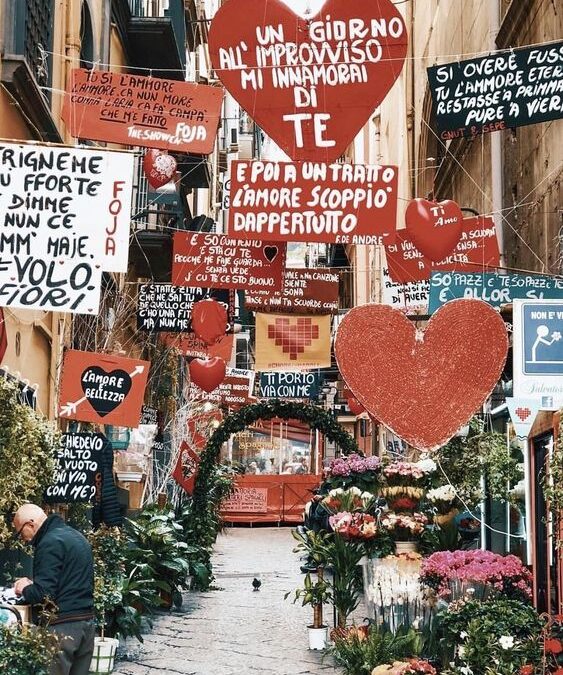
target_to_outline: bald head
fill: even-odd
[[[37,505],[28,503],[21,506],[16,513],[13,520],[13,525],[15,530],[20,533],[20,537],[27,542],[32,540],[36,533],[47,518],[46,513]]]

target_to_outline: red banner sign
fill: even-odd
[[[243,239],[264,239],[272,241],[296,241],[350,244],[381,244],[386,237],[393,242],[396,225],[398,169],[393,166],[339,164],[265,162],[259,161],[234,161],[231,166],[231,183],[228,235]]]
[[[212,234],[176,232],[173,239],[172,285],[180,286],[224,288],[234,288],[272,291],[281,289],[286,256],[286,245],[259,241],[237,241],[224,235]]]
[[[255,372],[241,369],[234,369],[228,368],[226,377],[220,385],[210,393],[204,392],[192,382],[190,386],[189,399],[204,399],[212,403],[221,404],[231,407],[246,405],[253,402],[256,402],[256,398],[252,396],[252,392]]]
[[[177,463],[172,474],[175,481],[187,492],[190,496],[193,492],[201,458],[199,454],[184,441],[182,441]]]
[[[62,111],[62,117],[72,137],[162,149],[185,153],[208,154],[212,152],[219,123],[223,92],[220,88],[180,81],[105,71],[92,71],[84,69],[72,69]]]
[[[310,314],[328,314],[338,312],[339,304],[339,275],[326,269],[286,269],[284,273],[284,283],[282,292],[249,292],[245,294],[245,304],[247,309],[265,312],[284,312],[290,310],[295,313]]]
[[[387,262],[390,276],[393,281],[401,284],[429,279],[431,271],[477,271],[489,267],[499,267],[499,252],[494,221],[491,217],[481,217],[463,219],[463,229],[462,236],[453,253],[441,262],[435,263],[425,257],[416,248],[404,230],[397,231],[395,243],[385,246]]]

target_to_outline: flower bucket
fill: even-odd
[[[113,671],[116,652],[119,644],[119,640],[112,638],[105,638],[95,637],[94,650],[89,672],[95,674],[110,673]]]
[[[434,517],[434,520],[437,525],[442,526],[450,524],[454,519],[457,514],[458,516],[459,510],[457,509],[451,509],[448,513],[442,514],[437,513]]]
[[[395,541],[395,548],[397,555],[405,553],[411,553],[417,551],[417,541]]]
[[[308,627],[309,645],[309,650],[322,650],[326,649],[327,643],[327,639],[328,627],[324,626],[319,628],[314,628],[310,626]]]

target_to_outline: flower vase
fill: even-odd
[[[460,511],[455,508],[444,514],[436,514],[434,517],[434,522],[438,525],[442,527],[451,524],[455,517]]]
[[[417,550],[417,542],[413,540],[411,541],[395,541],[395,551],[397,555],[414,552],[418,551]]]
[[[94,650],[89,672],[95,674],[110,673],[113,671],[116,652],[119,644],[119,640],[114,638],[104,638],[96,637],[95,640]]]

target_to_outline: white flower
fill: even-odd
[[[365,501],[369,501],[369,500],[373,499],[373,495],[370,493],[366,491],[364,491],[361,495],[361,499]]]
[[[349,488],[349,492],[354,495],[359,496],[362,494],[361,490],[355,486]]]
[[[514,637],[512,636],[501,636],[499,640],[499,643],[502,649],[506,650],[514,647]]]
[[[425,473],[432,473],[436,471],[437,467],[436,463],[430,458],[426,458],[415,463],[415,464],[419,469]]]
[[[452,485],[448,484],[435,489],[429,490],[427,494],[427,497],[430,502],[442,501],[446,502],[450,502],[454,500],[456,496],[456,492],[454,487]]]
[[[464,640],[464,638],[465,640],[468,636],[467,632],[463,631],[460,634],[460,638]]]
[[[458,654],[460,658],[464,658],[463,657],[465,653],[465,647],[463,646],[458,646]]]

